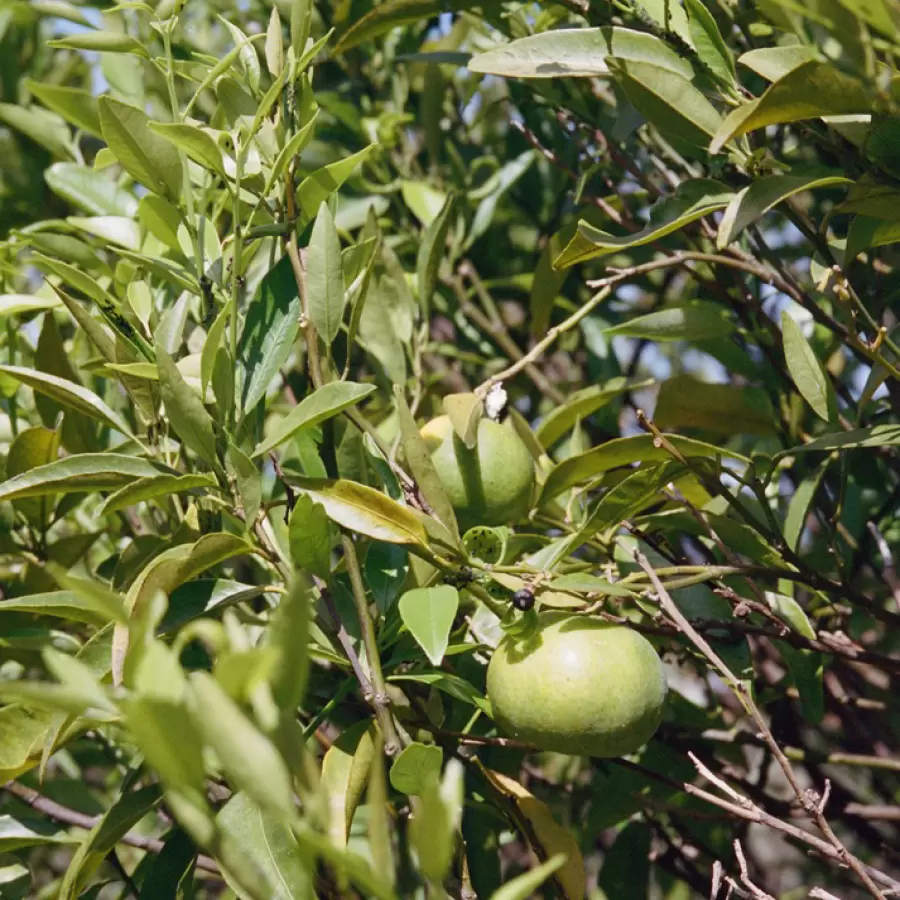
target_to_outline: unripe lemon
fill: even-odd
[[[522,518],[529,510],[534,484],[534,464],[529,451],[509,420],[500,423],[484,417],[479,423],[476,446],[470,450],[455,432],[448,416],[444,415],[429,421],[421,431],[434,465],[463,531],[475,525],[509,525]]]
[[[641,634],[622,626],[556,612],[540,614],[537,630],[525,638],[505,637],[493,655],[487,671],[487,692],[498,728],[506,735],[532,744],[544,750],[598,757],[614,757],[631,753],[647,742],[660,725],[668,686],[662,664],[653,646]]]

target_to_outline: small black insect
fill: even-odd
[[[533,608],[535,601],[535,597],[531,590],[527,589],[521,589],[513,593],[511,599],[512,604],[519,610],[524,612]]]

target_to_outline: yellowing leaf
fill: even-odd
[[[573,833],[556,822],[546,804],[536,798],[514,779],[495,771],[485,769],[484,773],[495,786],[499,790],[513,802],[517,812],[527,827],[527,832],[539,845],[533,848],[542,859],[547,860],[559,853],[566,855],[567,862],[555,872],[554,877],[561,887],[567,900],[582,900],[585,890],[585,872],[583,860]]]

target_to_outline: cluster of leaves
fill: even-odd
[[[0,784],[0,883],[4,897],[283,897],[642,897],[743,896],[805,896],[807,884],[875,898],[899,886],[898,627],[900,331],[895,330],[900,202],[896,0],[730,3],[676,0],[530,2],[253,0],[223,14],[205,0],[89,6],[58,0],[0,0],[0,585]],[[645,632],[670,664],[671,702],[660,734],[628,761],[546,755],[498,736],[485,693],[485,663],[504,634],[526,632],[547,607],[604,618]],[[486,395],[498,383],[509,393],[511,419],[534,457],[538,481],[528,521],[461,533],[417,426],[446,409],[461,440],[471,444]]]

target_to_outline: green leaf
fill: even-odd
[[[687,142],[697,147],[704,147],[711,136],[717,133],[722,121],[720,114],[701,91],[688,79],[659,66],[642,62],[617,61],[614,69],[615,77],[633,106],[662,133]]]
[[[122,700],[121,705],[129,731],[148,763],[157,772],[169,791],[177,791],[187,796],[203,797],[204,782],[203,749],[197,725],[182,703],[153,696],[138,696]]]
[[[279,181],[287,165],[300,154],[312,138],[315,132],[318,110],[316,110],[308,123],[292,136],[279,152],[266,179],[266,184],[262,196],[267,196],[275,183]]]
[[[444,778],[440,784],[433,782],[425,786],[420,797],[411,799],[413,814],[410,826],[410,842],[417,855],[420,870],[426,879],[439,883],[446,877],[452,860],[455,843],[455,833],[458,829],[464,796],[462,763],[452,758],[446,766]]]
[[[845,252],[845,265],[849,266],[863,250],[900,242],[900,221],[893,222],[862,215],[858,215],[853,218],[848,231]]]
[[[75,900],[87,886],[109,853],[127,832],[156,807],[161,799],[161,793],[157,784],[132,792],[123,794],[110,806],[97,825],[93,828],[72,858],[63,878],[59,893],[60,900]]]
[[[53,164],[45,173],[45,179],[49,187],[60,196],[92,215],[134,217],[138,208],[138,200],[129,192],[120,187],[103,173],[74,163],[61,162]]]
[[[625,392],[641,390],[651,386],[655,383],[652,379],[632,379],[616,377],[603,384],[584,388],[571,394],[563,404],[555,407],[541,420],[536,431],[536,438],[545,449],[552,447],[566,432],[573,428],[578,420],[582,420],[607,405]]]
[[[301,494],[296,501],[290,517],[288,532],[292,559],[296,569],[314,574],[326,582],[330,578],[332,541],[328,517],[323,506],[317,503],[307,494]]]
[[[693,74],[690,64],[658,38],[646,33],[618,27],[557,29],[519,39],[475,56],[467,63],[470,71],[514,78],[553,78],[579,76],[593,77],[610,75],[607,57],[653,64],[683,78],[691,78]]]
[[[241,503],[245,522],[248,529],[252,529],[257,519],[262,500],[262,485],[260,473],[256,463],[234,444],[230,444],[226,452],[226,465],[228,473],[234,480]]]
[[[269,885],[268,897],[272,900],[298,900],[312,896],[312,871],[314,862],[307,850],[302,849],[288,827],[276,817],[253,802],[246,792],[238,792],[231,798],[217,815],[217,825],[238,846],[242,848],[257,866]]]
[[[201,730],[205,743],[213,749],[225,774],[238,790],[242,790],[263,809],[286,820],[290,819],[295,813],[291,776],[284,761],[274,746],[241,710],[212,676],[200,671],[191,674],[189,681],[191,706],[194,720]]]
[[[629,597],[634,593],[625,587],[588,573],[572,573],[555,577],[547,585],[554,590],[581,593],[592,593],[610,596]]]
[[[430,301],[436,285],[438,272],[445,250],[446,241],[454,209],[455,195],[451,193],[447,198],[440,212],[425,231],[418,253],[416,274],[419,301],[426,312],[430,307]]]
[[[399,420],[404,453],[409,468],[418,487],[438,518],[457,542],[459,531],[454,511],[430,455],[428,447],[417,426],[406,402],[403,390],[399,385],[394,385],[394,396]]]
[[[181,254],[178,231],[182,223],[182,215],[178,208],[168,201],[155,194],[147,194],[139,200],[138,217],[141,224],[147,231],[177,253]]]
[[[263,455],[286,441],[302,428],[311,428],[328,419],[357,404],[375,391],[375,385],[365,385],[352,382],[329,382],[306,397],[282,420],[276,425],[272,433],[265,438],[253,451],[253,458]]]
[[[442,585],[437,587],[419,588],[408,591],[400,598],[398,606],[401,619],[434,666],[440,666],[449,641],[449,635],[459,606],[459,595],[457,589],[449,585]]]
[[[798,43],[790,45],[759,48],[742,54],[738,59],[738,63],[750,69],[768,81],[774,82],[802,64],[815,59],[815,51],[807,45]]]
[[[65,831],[59,831],[41,820],[26,824],[10,815],[0,815],[0,852],[7,853],[22,849],[36,846],[71,843],[79,843],[79,839]],[[33,830],[40,827],[41,831]]]
[[[407,552],[401,546],[374,541],[369,543],[364,562],[364,571],[365,581],[380,612],[385,613],[396,600],[409,572],[409,564]]]
[[[406,507],[392,500],[378,490],[351,481],[293,477],[287,476],[287,482],[298,488],[324,507],[329,518],[344,528],[388,543],[428,545],[428,537],[424,527],[416,516]]]
[[[734,193],[722,183],[709,179],[693,179],[681,183],[672,195],[661,200],[651,210],[649,224],[639,232],[621,237],[613,236],[583,221],[579,221],[577,233],[553,263],[555,268],[559,269],[616,252],[652,243],[696,220],[728,205]]]
[[[685,0],[685,9],[688,19],[690,35],[700,61],[708,67],[710,71],[724,83],[733,85],[736,83],[734,58],[721,34],[714,18],[702,0]]]
[[[36,426],[22,431],[15,437],[10,445],[6,461],[6,477],[11,478],[54,461],[58,455],[60,440],[60,431]],[[30,522],[42,531],[46,528],[53,505],[53,496],[46,495],[39,499],[19,499],[15,504],[18,509]]]
[[[477,439],[478,427],[484,412],[482,399],[473,393],[459,393],[445,396],[442,401],[444,409],[450,419],[455,432],[463,442],[470,450],[475,448]]]
[[[56,714],[50,710],[30,708],[17,704],[0,707],[0,776],[4,782],[18,776],[36,764],[35,755],[51,726]]]
[[[873,98],[862,82],[842,72],[832,64],[810,60],[795,67],[778,79],[758,98],[732,111],[720,125],[710,145],[710,153],[716,153],[731,139],[770,125],[783,124],[818,117],[871,113]]]
[[[666,431],[679,432],[685,428],[695,428],[727,437],[733,434],[773,435],[779,432],[779,426],[767,392],[761,388],[731,384],[715,384],[703,382],[690,375],[681,375],[666,380],[661,384],[654,413],[654,420],[658,427]]]
[[[733,197],[722,218],[717,235],[717,248],[722,249],[734,241],[745,228],[761,219],[767,212],[783,201],[800,192],[819,188],[851,183],[851,179],[838,175],[781,175],[760,177]]]
[[[192,881],[197,848],[194,842],[184,830],[174,829],[165,838],[163,848],[151,861],[141,885],[140,900],[169,900],[184,897]]]
[[[171,594],[169,607],[159,627],[162,633],[172,633],[185,623],[208,613],[219,610],[235,603],[253,599],[266,591],[265,587],[246,584],[225,579],[200,579],[178,586]]]
[[[126,423],[95,394],[78,384],[37,370],[21,367],[0,365],[0,372],[29,386],[34,390],[47,396],[65,406],[105,423],[129,438],[136,439]]]
[[[721,306],[710,301],[694,300],[682,305],[668,307],[604,329],[605,336],[622,336],[651,339],[657,341],[678,341],[683,340],[700,341],[729,336],[735,330],[735,325],[728,311]]]
[[[316,215],[322,203],[328,199],[353,173],[375,148],[375,145],[371,145],[350,156],[324,166],[306,177],[297,189],[297,202],[306,222],[311,221]]]
[[[284,44],[281,19],[277,8],[273,7],[270,17],[266,35],[264,50],[267,69],[273,78],[277,78],[284,69]]]
[[[328,204],[323,201],[319,208],[310,239],[307,261],[307,299],[310,318],[323,342],[329,347],[340,332],[344,312],[345,300],[341,263],[341,249],[339,237]]]
[[[136,479],[158,475],[166,470],[145,460],[116,453],[85,453],[67,457],[36,468],[0,483],[0,500],[7,500],[23,497],[38,497],[54,493],[93,492],[117,488]]]
[[[624,520],[629,519],[641,512],[649,505],[660,499],[660,492],[676,479],[683,472],[683,468],[673,460],[657,466],[642,466],[613,487],[604,495],[577,534],[581,543],[600,531],[603,540],[610,540]]]
[[[484,0],[385,0],[359,19],[354,20],[350,28],[341,36],[334,50],[336,54],[343,53],[361,44],[367,43],[398,26],[429,19],[444,13],[455,12],[482,5]]]
[[[124,622],[127,618],[124,609],[123,598],[104,584],[91,578],[84,578],[70,574],[64,566],[48,561],[45,565],[48,573],[59,586],[65,590],[73,592],[79,596],[83,604],[93,610],[106,621]]]
[[[250,90],[255,93],[259,88],[261,69],[259,58],[254,47],[245,34],[236,25],[219,15],[219,20],[228,28],[236,45],[239,49],[238,57]]]
[[[184,151],[187,156],[203,168],[213,172],[225,180],[226,174],[221,151],[217,143],[206,131],[194,125],[150,122],[149,126],[151,130],[162,137],[176,147]],[[253,53],[253,48],[248,43],[247,48]]]
[[[0,294],[0,317],[11,316],[57,308],[62,304],[57,298],[44,297],[21,294]]]
[[[780,452],[775,458],[802,452],[828,452],[836,450],[846,450],[862,448],[871,448],[891,446],[900,446],[900,425],[892,424],[884,424],[826,435],[802,445]]]
[[[394,761],[390,769],[389,780],[394,789],[409,795],[420,795],[430,786],[438,782],[443,762],[443,753],[440,747],[414,742],[407,745]]]
[[[176,201],[180,200],[182,184],[182,168],[178,152],[172,144],[155,133],[150,126],[152,120],[140,109],[104,95],[99,100],[100,119],[104,139],[119,162],[130,175],[150,190]]]
[[[39,616],[47,616],[97,626],[105,625],[110,620],[109,616],[98,610],[93,602],[80,593],[73,591],[54,591],[4,600],[0,605],[0,615],[4,612],[21,612]]]
[[[831,419],[830,411],[832,404],[828,379],[824,369],[802,332],[801,328],[788,312],[784,310],[781,322],[785,359],[789,372],[800,393],[817,415],[827,422]]]
[[[246,414],[262,400],[270,384],[288,358],[300,327],[301,302],[289,258],[284,255],[264,277],[249,307],[238,350],[238,357],[243,367],[242,408]]]
[[[567,861],[566,855],[562,853],[557,853],[533,869],[520,875],[505,883],[496,891],[492,895],[492,900],[527,900],[537,895],[538,888],[557,872]]]
[[[101,127],[96,96],[86,90],[38,82],[27,77],[24,81],[25,87],[47,107],[83,131],[95,137],[102,137]]]
[[[196,392],[188,386],[175,363],[166,351],[157,344],[156,351],[160,392],[167,417],[172,429],[184,445],[213,467],[218,465],[214,422]]]
[[[785,517],[783,528],[784,539],[789,547],[796,552],[799,548],[801,539],[805,526],[811,502],[817,491],[826,470],[826,466],[820,466],[798,484],[797,484],[789,502],[787,513]]]
[[[621,896],[632,898],[647,898],[650,888],[651,863],[650,858],[652,834],[648,825],[640,821],[631,821],[617,835],[611,847],[606,851],[597,881],[599,888],[608,896],[615,896],[615,892],[621,892]]]
[[[274,649],[276,654],[269,677],[273,697],[278,707],[289,722],[295,722],[297,709],[304,699],[308,680],[309,662],[307,647],[309,640],[310,620],[314,600],[311,581],[299,575],[287,593],[282,595],[278,605],[273,614],[271,626],[268,630],[266,646]]]
[[[73,157],[69,128],[60,116],[36,106],[26,108],[15,104],[0,103],[0,122],[18,131],[56,157],[61,158],[69,158]]]
[[[215,479],[207,474],[195,474],[179,475],[159,474],[151,477],[139,479],[127,485],[109,496],[99,511],[99,515],[109,515],[139,503],[187,492],[197,493],[198,489],[216,487]]]
[[[611,440],[585,453],[566,459],[552,470],[545,483],[541,496],[541,503],[576,485],[594,478],[609,470],[639,462],[661,462],[673,459],[664,448],[656,446],[654,436],[649,433]],[[712,460],[723,457],[748,463],[747,458],[726,448],[675,435],[666,435],[667,440],[686,458],[706,458]]]
[[[342,849],[346,847],[353,818],[366,786],[374,758],[373,725],[368,719],[348,727],[328,750],[322,761],[322,786],[328,799],[329,817],[328,833],[334,846]]]
[[[63,38],[47,42],[48,46],[58,49],[69,49],[99,52],[130,53],[149,58],[149,53],[141,42],[129,35],[121,32],[99,31],[81,31]]]

